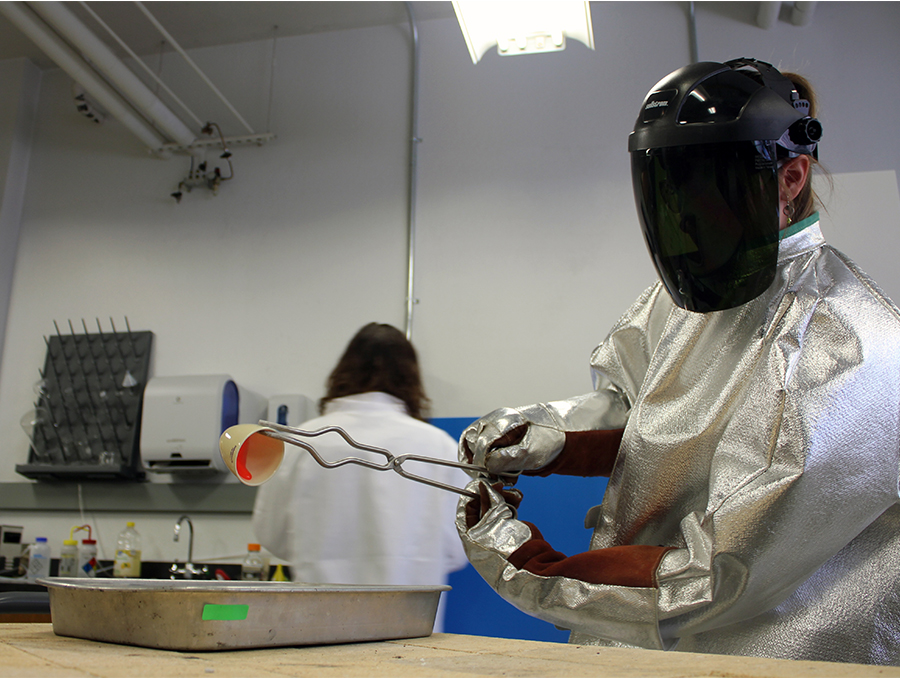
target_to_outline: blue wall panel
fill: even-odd
[[[585,513],[593,506],[600,503],[607,484],[607,478],[576,478],[560,476],[550,476],[545,478],[524,477],[519,480],[516,487],[523,492],[524,498],[519,510],[519,517],[536,525],[555,549],[569,555],[587,550],[591,534],[583,525]],[[453,589],[448,593],[445,623],[445,632],[533,640],[565,642],[569,632],[557,629],[551,624],[526,615],[505,601],[488,586],[472,566],[468,566],[462,570],[450,575],[449,584]],[[435,418],[431,423],[445,430],[456,439],[475,418]]]

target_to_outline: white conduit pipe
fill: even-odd
[[[121,91],[125,98],[143,114],[170,140],[178,144],[187,145],[194,141],[195,136],[187,126],[148,88],[134,74],[117,56],[62,3],[53,1],[29,2],[30,7],[71,44],[83,54],[117,88]]]
[[[251,134],[256,134],[250,126],[238,112],[195,63],[190,58],[177,42],[144,6],[142,2],[136,1],[137,6],[160,32],[164,37],[195,71],[247,130]]]
[[[205,123],[196,115],[187,106],[144,62],[84,1],[78,2],[84,10],[104,29],[135,62],[139,66],[147,73],[149,77],[157,83],[188,115],[201,129]]]
[[[757,26],[765,30],[771,29],[777,21],[781,10],[782,2],[778,1],[765,0],[759,3],[756,20]]]
[[[813,1],[795,1],[791,13],[791,23],[796,26],[807,26],[812,20],[814,11],[817,3]]]
[[[151,149],[155,151],[161,148],[164,142],[159,135],[137,116],[106,83],[102,81],[76,53],[58,37],[50,32],[42,22],[19,2],[0,2],[0,12],[36,45],[77,82],[104,108]]]

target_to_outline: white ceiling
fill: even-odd
[[[404,2],[232,1],[204,1],[143,2],[145,6],[184,49],[237,43],[270,38],[277,32],[278,37],[382,25],[407,24],[408,18]],[[117,33],[132,50],[141,55],[153,54],[172,47],[162,46],[162,36],[132,2],[113,1],[85,3]],[[27,57],[42,68],[51,68],[55,65],[4,17],[0,14],[0,60]],[[417,20],[454,17],[451,2],[414,2],[413,9]],[[82,7],[80,2],[66,2],[67,6],[101,37],[106,39],[107,35]],[[121,50],[110,39],[109,44],[118,54]]]

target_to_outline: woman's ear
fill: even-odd
[[[805,155],[800,155],[785,162],[780,170],[780,199],[784,203],[794,200],[806,184],[810,172],[811,164],[809,156]]]

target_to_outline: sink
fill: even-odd
[[[198,565],[188,562],[180,567],[177,561],[168,568],[169,579],[176,580],[209,580],[216,579],[215,573],[210,571],[209,566],[205,565]]]
[[[173,561],[157,561],[143,562],[141,568],[141,579],[169,580],[174,578],[178,580],[189,579],[209,580],[216,579],[217,572],[231,580],[240,580],[241,564],[227,563],[187,563],[177,560]],[[191,577],[185,577],[185,571],[190,565]]]

